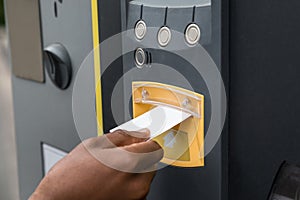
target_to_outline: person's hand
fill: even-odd
[[[150,134],[146,131],[140,132],[129,132],[120,130],[100,137],[89,139],[80,144],[70,153],[53,167],[41,182],[29,200],[136,200],[145,199],[149,191],[151,183],[155,174],[154,170],[154,165],[162,159],[163,155],[163,151],[159,145],[153,141],[147,141]]]

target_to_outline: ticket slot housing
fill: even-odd
[[[174,86],[161,83],[151,82],[133,82],[132,85],[133,113],[133,117],[135,118],[141,115],[159,105],[167,106],[178,109],[191,114],[191,117],[187,119],[178,125],[158,136],[153,139],[163,147],[165,154],[162,162],[169,165],[180,167],[199,167],[204,166],[204,96],[195,92]]]

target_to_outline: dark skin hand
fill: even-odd
[[[140,200],[145,199],[148,193],[155,174],[154,166],[163,158],[163,152],[160,146],[155,141],[148,141],[149,132],[145,130],[141,132],[130,132],[119,130],[104,136],[88,139],[79,145],[63,159],[54,166],[41,182],[29,200]],[[146,171],[142,173],[135,173],[141,171],[142,169]],[[146,153],[153,152],[149,154]]]

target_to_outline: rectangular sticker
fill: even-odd
[[[44,174],[47,174],[52,167],[59,161],[67,155],[67,153],[61,150],[44,143],[42,144],[43,158]]]

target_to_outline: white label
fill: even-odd
[[[67,155],[67,153],[63,151],[53,147],[46,144],[42,144],[43,154],[44,170],[44,174],[47,174],[52,167],[60,160]]]

